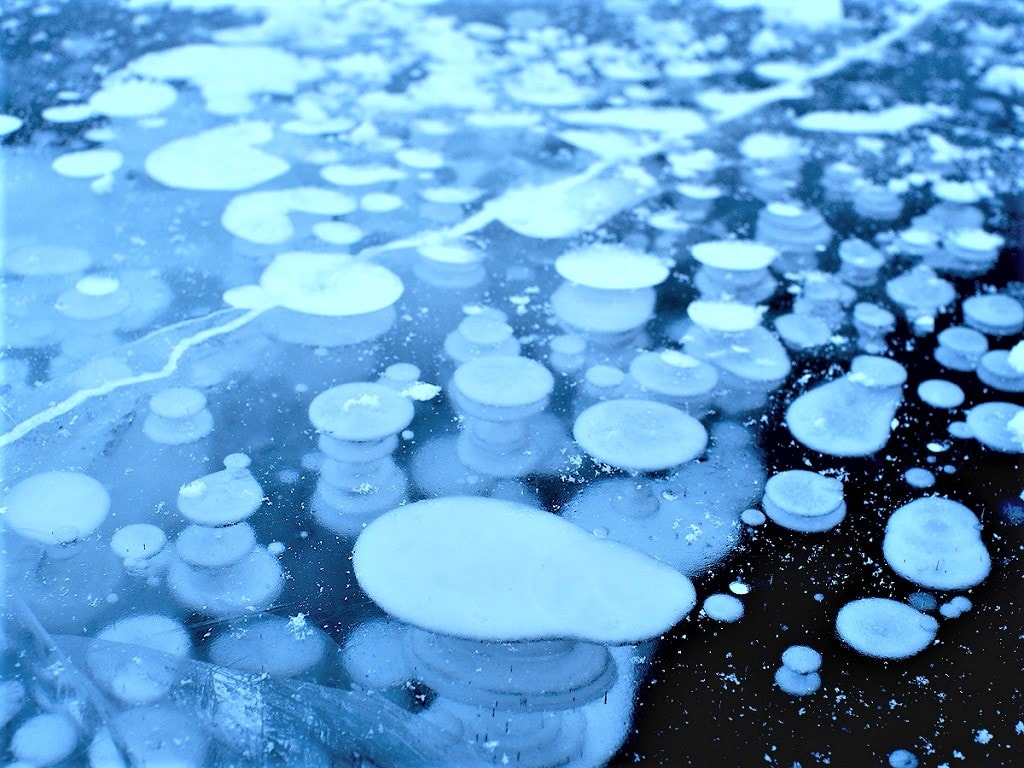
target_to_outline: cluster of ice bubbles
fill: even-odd
[[[999,179],[948,160],[940,106],[905,104],[881,110],[821,111],[758,123],[754,118],[907,35],[943,6],[932,1],[881,36],[802,62],[780,56],[844,21],[841,3],[824,3],[800,25],[787,27],[782,3],[767,3],[740,62],[653,3],[605,2],[630,46],[573,35],[533,8],[496,22],[458,19],[398,1],[301,10],[266,3],[262,22],[135,58],[89,93],[65,94],[36,120],[77,137],[59,154],[14,114],[0,118],[5,155],[28,190],[53,188],[88,209],[92,227],[141,232],[131,254],[46,233],[35,214],[15,214],[2,245],[6,300],[3,388],[12,408],[2,524],[6,535],[4,652],[32,648],[0,690],[0,723],[12,733],[3,755],[19,766],[332,765],[338,756],[374,765],[603,766],[621,749],[656,642],[694,610],[705,578],[769,525],[812,539],[864,521],[862,494],[849,501],[842,461],[882,455],[909,407],[926,404],[981,456],[1024,455],[1024,291],[984,283],[1006,250],[997,215]],[[912,500],[888,505],[881,552],[891,573],[920,589],[907,603],[876,593],[849,600],[831,620],[848,651],[891,661],[925,653],[993,568],[977,509],[926,491],[937,479],[913,454],[904,474]],[[789,646],[774,677],[784,695],[812,697],[832,663],[811,646]],[[836,459],[834,472],[778,465],[764,439],[779,417],[805,455]],[[752,589],[737,579],[729,593],[704,594],[698,620],[741,622]],[[946,371],[907,393],[909,351]],[[1000,63],[980,83],[995,95],[1013,96],[1016,70]],[[751,70],[769,85],[727,93],[707,83]],[[932,147],[931,158],[880,162],[895,145]],[[181,276],[204,275],[216,294],[186,297]],[[838,363],[823,382],[793,372]],[[131,205],[153,206],[152,222],[133,219]],[[912,752],[895,750],[890,765],[916,765]],[[362,49],[368,33],[394,54]],[[755,5],[722,1],[709,14]]]

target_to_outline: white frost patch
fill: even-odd
[[[796,126],[808,131],[856,134],[872,134],[895,135],[915,126],[929,122],[942,113],[941,109],[933,105],[918,105],[904,104],[877,111],[839,111],[827,110],[807,113],[794,121]]]
[[[441,391],[441,387],[431,384],[422,382],[418,382],[402,390],[400,394],[409,397],[414,400],[422,402],[429,401],[438,395]]]

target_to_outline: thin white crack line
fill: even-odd
[[[9,431],[0,436],[0,448],[12,444],[37,428],[62,416],[91,399],[104,396],[120,389],[169,377],[175,372],[182,357],[191,349],[215,337],[230,333],[247,324],[266,311],[266,308],[251,310],[231,321],[224,324],[203,330],[183,339],[173,347],[164,366],[159,371],[152,371],[106,382],[102,385],[78,390],[62,401],[58,402],[18,424]]]

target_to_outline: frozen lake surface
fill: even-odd
[[[15,766],[377,766],[895,766],[1015,765],[1024,741],[1021,550],[1024,545],[1024,11],[1018,3],[941,0],[599,0],[569,3],[408,0],[8,0],[1,2],[0,153],[2,552],[0,764]]]

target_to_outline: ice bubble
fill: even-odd
[[[435,632],[473,639],[498,641],[573,638],[598,643],[623,644],[659,635],[685,616],[697,601],[694,589],[688,578],[622,544],[600,540],[578,527],[551,514],[511,502],[472,497],[452,497],[418,502],[391,511],[366,526],[352,552],[355,572],[361,586],[385,611],[404,621]]]
[[[616,399],[596,404],[582,412],[573,425],[573,435],[580,446],[597,461],[631,471],[658,471],[677,466],[695,458],[704,452],[708,439],[706,430],[696,419],[671,406],[650,400]]]
[[[136,562],[146,560],[159,554],[164,548],[168,537],[161,528],[151,524],[140,523],[124,526],[117,529],[112,536],[110,542],[111,549],[123,560],[127,562]]]
[[[935,351],[935,359],[941,365],[952,370],[963,371],[971,371],[975,369],[982,357],[988,350],[988,342],[984,335],[973,329],[960,326],[951,326],[939,333],[937,338],[939,345]]]
[[[292,96],[301,84],[323,77],[326,71],[322,62],[312,58],[301,58],[282,49],[255,45],[222,45],[199,43],[170,48],[146,54],[128,64],[127,72],[158,80],[187,81],[202,90],[208,110],[214,114],[235,115],[251,111],[255,106],[253,97],[261,93]]]
[[[312,624],[301,613],[289,618],[270,616],[249,621],[239,621],[229,625],[214,639],[209,648],[209,658],[214,664],[255,674],[265,674],[275,677],[298,677],[315,675],[317,669],[325,660],[331,641],[324,632]]]
[[[744,608],[742,603],[739,599],[732,595],[721,593],[717,593],[706,598],[702,606],[704,612],[713,620],[726,623],[732,623],[741,619],[744,613]]]
[[[663,282],[669,276],[669,270],[663,259],[615,245],[598,244],[564,254],[555,260],[555,268],[559,275],[570,282],[587,287],[606,290],[631,290],[653,287]]]
[[[782,661],[784,666],[799,674],[807,674],[820,671],[822,660],[821,654],[811,647],[802,645],[794,645],[787,648],[782,655]]]
[[[888,659],[901,659],[910,657],[924,650],[935,638],[939,622],[905,604],[886,598],[862,598],[848,603],[839,611],[836,621],[836,629],[841,639],[855,650],[866,656]]]
[[[347,222],[328,221],[315,223],[311,229],[314,235],[325,242],[336,245],[351,245],[362,239],[365,233],[359,226]]]
[[[241,522],[253,514],[263,503],[263,490],[248,469],[248,458],[242,454],[232,454],[224,459],[225,469],[205,476],[184,485],[179,490],[177,504],[182,515],[199,526],[225,526]]]
[[[745,524],[754,527],[763,525],[767,518],[761,510],[751,509],[747,509],[742,512],[741,519]]]
[[[917,757],[910,751],[903,749],[897,749],[890,753],[888,757],[888,761],[890,768],[917,768],[919,764]]]
[[[112,78],[110,82],[105,83],[103,87],[89,98],[88,105],[96,114],[119,118],[138,118],[153,115],[163,111],[172,105],[177,99],[177,91],[174,87],[162,82],[148,80]]]
[[[790,667],[785,665],[776,669],[775,682],[782,691],[792,696],[804,696],[812,694],[821,687],[821,676],[816,672],[799,673]]]
[[[106,149],[93,149],[63,154],[57,157],[53,162],[52,167],[60,175],[72,178],[92,178],[106,175],[115,171],[123,164],[123,156],[119,151]]]
[[[0,138],[10,135],[20,129],[24,123],[22,119],[13,115],[5,114],[0,114]]]
[[[405,638],[408,628],[395,620],[375,619],[358,625],[348,636],[342,652],[342,665],[345,671],[355,683],[366,688],[379,690],[399,686],[414,677],[414,671],[407,658],[405,650]]]
[[[929,611],[934,610],[937,606],[937,600],[932,594],[918,591],[913,593],[908,596],[908,602],[911,606],[920,611]]]
[[[948,409],[956,408],[964,402],[965,396],[963,390],[954,383],[939,379],[930,379],[919,384],[917,392],[922,401],[935,408]]]
[[[704,265],[724,270],[744,272],[763,269],[768,267],[778,255],[778,250],[768,245],[750,240],[717,240],[697,243],[691,246],[691,253],[696,261]]]
[[[895,361],[882,357],[862,355],[853,359],[850,374],[815,388],[799,396],[786,411],[786,424],[796,440],[815,450],[832,456],[866,456],[881,450],[888,441],[894,417],[902,401],[902,386],[906,378],[906,369]]]
[[[983,355],[977,366],[977,375],[982,382],[995,389],[1006,392],[1024,392],[1024,366],[1020,366],[1022,356],[1019,351],[998,349],[990,351]]]
[[[320,173],[323,179],[335,185],[348,187],[369,186],[401,180],[407,178],[407,173],[403,170],[384,165],[362,165],[356,166],[340,164],[331,164],[321,168]]]
[[[894,106],[878,110],[844,111],[827,110],[806,113],[794,121],[797,126],[808,131],[856,134],[866,134],[893,135],[901,133],[913,127],[934,120],[938,111],[933,107],[911,104],[899,104]]]
[[[883,545],[883,553],[887,562],[902,577],[924,587],[943,590],[963,589],[977,585],[987,577],[991,567],[991,560],[979,533],[981,525],[974,513],[960,503],[937,497],[927,497],[910,502],[895,511],[887,523]]]
[[[353,382],[329,389],[315,397],[309,408],[310,421],[317,430],[337,440],[355,442],[369,442],[383,440],[406,428],[416,413],[411,401],[386,385],[364,382]]]
[[[287,161],[255,148],[272,140],[274,130],[269,122],[251,121],[221,126],[189,136],[177,138],[152,151],[145,159],[145,170],[155,180],[169,187],[188,190],[241,191],[270,180],[288,171],[291,166]]]
[[[400,196],[388,193],[380,192],[372,192],[363,195],[359,201],[359,207],[365,211],[373,213],[384,213],[397,210],[406,204]]]
[[[972,604],[970,600],[963,596],[956,596],[942,605],[939,609],[941,615],[946,618],[957,618],[972,608]]]
[[[166,694],[177,680],[177,659],[187,657],[191,653],[192,643],[184,626],[176,620],[159,614],[137,614],[120,620],[99,632],[96,637],[97,643],[91,646],[87,658],[88,666],[94,677],[124,704],[141,705],[152,703]],[[157,652],[153,654],[140,653],[141,648]]]
[[[966,422],[972,436],[988,448],[1005,453],[1024,453],[1024,408],[1015,404],[997,401],[977,405],[967,412]]]
[[[356,201],[349,196],[335,191],[313,187],[298,187],[286,189],[246,193],[233,197],[222,214],[221,222],[225,229],[236,236],[257,244],[272,245],[283,243],[294,235],[294,228],[288,214],[295,212],[325,216],[335,216],[349,213],[356,209]]]
[[[188,387],[172,387],[158,391],[149,401],[149,412],[143,423],[144,434],[155,442],[168,445],[181,445],[196,441],[210,434],[214,427],[213,416],[206,407],[207,399],[200,390]]]
[[[4,517],[6,526],[23,537],[48,545],[67,544],[90,535],[104,522],[110,510],[110,497],[103,485],[88,475],[76,472],[55,471],[35,474],[17,483],[6,496],[4,503],[6,510]]]
[[[915,488],[922,489],[931,487],[936,483],[935,475],[930,471],[926,469],[918,467],[914,467],[905,471],[904,478],[908,485]]]
[[[1009,336],[1019,334],[1024,328],[1024,306],[1013,297],[1001,294],[986,294],[969,297],[962,302],[963,319],[967,325],[991,336]]]
[[[73,754],[78,742],[78,729],[75,723],[69,716],[62,713],[48,713],[34,716],[23,722],[11,736],[10,751],[16,759],[40,768],[62,762]]]
[[[385,267],[354,258],[346,255],[308,252],[291,252],[277,255],[261,276],[260,285],[276,305],[300,313],[332,317],[362,315],[378,311],[391,306],[401,297],[404,287],[399,277]]]
[[[734,302],[716,301],[704,301],[698,300],[690,303],[687,308],[687,315],[697,325],[707,330],[725,333],[740,333],[751,330],[759,325],[764,312],[764,308],[751,306]]]
[[[839,524],[845,516],[846,510],[843,494],[843,485],[839,479],[804,470],[788,470],[775,475],[765,483],[763,506],[766,515],[776,523],[788,529],[803,532],[816,532],[828,530]]]

